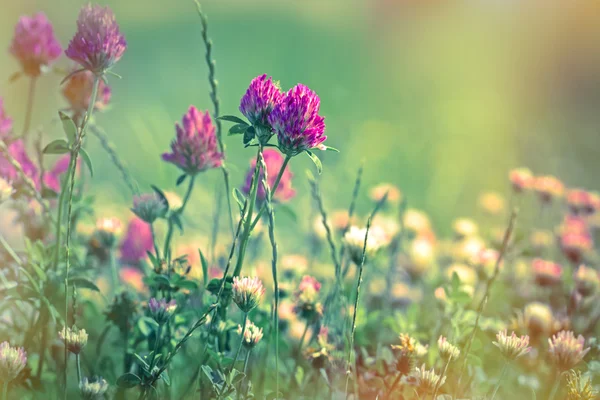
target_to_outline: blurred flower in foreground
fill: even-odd
[[[119,276],[122,282],[134,289],[136,292],[141,293],[148,291],[143,281],[144,277],[144,273],[137,268],[129,266],[123,266],[119,271]]]
[[[172,141],[171,146],[172,153],[163,153],[162,159],[177,166],[188,175],[193,175],[211,168],[217,168],[221,166],[223,161],[223,154],[218,151],[217,139],[215,132],[215,127],[208,112],[203,113],[193,106],[190,106],[187,113],[183,116],[182,125],[176,123],[176,139]]]
[[[9,382],[16,378],[24,368],[27,362],[27,354],[23,348],[12,347],[7,341],[0,343],[0,378],[4,383]]]
[[[167,302],[165,298],[158,300],[154,297],[149,300],[148,304],[148,308],[151,314],[153,319],[160,325],[166,323],[175,312],[177,308],[177,302],[174,300]]]
[[[441,387],[445,383],[446,377],[442,377],[435,372],[434,368],[427,370],[424,363],[420,368],[418,366],[416,369],[416,373],[415,377],[417,386],[421,392],[426,393],[433,392],[437,386]]]
[[[11,54],[16,57],[21,64],[24,72],[28,75],[35,77],[41,74],[44,68],[49,65],[60,56],[62,49],[60,44],[55,37],[53,28],[51,23],[43,13],[39,13],[32,17],[28,16],[22,16],[15,27],[14,35],[10,50]]]
[[[63,87],[62,93],[65,98],[74,112],[81,114],[87,111],[92,93],[94,80],[94,74],[87,70],[71,75]],[[94,111],[102,110],[106,108],[110,101],[111,95],[111,88],[102,79],[99,83],[96,102],[94,106]]]
[[[499,215],[504,211],[505,207],[505,201],[503,197],[499,194],[495,192],[484,192],[479,196],[478,200],[478,204],[481,209],[486,213],[490,215]]]
[[[541,286],[549,286],[554,285],[560,282],[562,278],[563,270],[560,264],[538,258],[537,258],[532,261],[532,267],[536,282]]]
[[[70,162],[70,155],[66,154],[58,159],[52,168],[44,174],[44,185],[55,192],[59,193],[61,189],[61,183],[62,177],[68,170]],[[78,158],[76,166],[76,174],[79,174],[80,172],[81,159]]]
[[[261,299],[265,292],[265,289],[262,283],[258,277],[252,277],[254,278],[246,277],[241,278],[237,277],[233,277],[232,292],[233,300],[244,313],[248,313],[259,305]]]
[[[14,190],[12,186],[8,181],[1,177],[0,178],[0,204],[1,204],[10,199],[10,198],[14,192]]]
[[[243,344],[247,349],[251,349],[255,347],[263,337],[263,330],[255,325],[250,321],[248,320],[244,331]],[[237,333],[240,335],[242,334],[242,326],[238,325]]]
[[[284,96],[278,84],[273,82],[271,77],[267,78],[266,73],[253,79],[241,100],[239,110],[250,122],[254,126],[257,135],[262,143],[266,143],[272,135],[272,130],[268,120],[268,116]]]
[[[263,153],[264,160],[267,167],[267,183],[272,191],[274,185],[283,165],[284,160],[282,155],[278,151],[271,149],[265,149]],[[296,193],[292,186],[292,181],[293,175],[288,166],[283,172],[273,198],[280,202],[286,202],[292,199]],[[250,192],[253,174],[256,166],[256,159],[252,159],[250,168],[248,171],[242,192],[248,195]],[[266,197],[264,187],[260,183],[257,190],[257,201],[264,201]],[[261,169],[259,180],[261,182],[264,176]]]
[[[477,235],[478,231],[478,227],[476,223],[472,219],[466,218],[460,218],[453,221],[452,227],[455,237],[459,240]]]
[[[387,202],[394,204],[399,204],[402,199],[402,194],[398,187],[392,184],[388,183],[381,183],[376,186],[372,187],[369,193],[371,198],[374,202],[378,202],[382,200],[383,196],[387,194]]]
[[[419,210],[413,209],[407,209],[404,213],[403,219],[404,227],[411,235],[412,237],[416,236],[425,232],[431,231],[431,223],[428,216],[423,212]]]
[[[137,217],[133,217],[130,221],[126,230],[125,237],[120,246],[121,256],[124,261],[132,263],[136,263],[147,257],[147,252],[153,250],[153,239],[150,225]]]
[[[98,5],[87,4],[81,8],[77,22],[77,31],[71,40],[65,54],[71,59],[77,62],[84,68],[92,72],[98,76],[102,75],[116,63],[122,57],[127,45],[124,37],[120,32],[119,28],[112,11],[109,7],[102,7]]]
[[[86,345],[88,341],[88,335],[85,329],[79,329],[75,327],[70,328],[64,326],[62,330],[58,332],[59,337],[65,344],[67,348],[71,353],[75,354],[79,354]]]
[[[455,346],[448,342],[447,338],[440,336],[438,340],[438,345],[440,354],[443,359],[448,360],[456,360],[460,354],[460,350]]]
[[[106,217],[102,218],[98,218],[96,222],[96,231],[101,232],[118,237],[122,234],[123,228],[120,219],[113,217]]]
[[[566,216],[560,230],[560,245],[563,253],[573,264],[579,264],[587,253],[593,249],[593,240],[586,222],[583,218],[575,216]]]
[[[269,115],[268,120],[277,135],[279,146],[282,152],[288,156],[294,156],[299,154],[306,150],[310,150],[314,148],[321,148],[323,143],[327,138],[324,134],[325,126],[323,117],[319,115],[320,100],[317,94],[307,87],[301,84],[298,84],[287,92]]]
[[[294,311],[302,317],[310,321],[321,316],[323,312],[322,304],[318,301],[318,297],[321,287],[321,283],[315,278],[306,274],[302,279],[294,296]]]
[[[591,380],[583,377],[580,371],[570,371],[570,372],[567,378],[567,395],[566,400],[592,400],[597,399],[598,393],[593,387]]]
[[[509,175],[509,179],[512,185],[513,189],[516,193],[520,193],[533,187],[534,177],[532,173],[529,169],[525,168],[518,168],[510,171]]]
[[[412,278],[419,278],[426,274],[434,263],[435,259],[434,244],[428,239],[418,237],[409,243],[407,251],[408,259],[403,264],[405,270],[409,273]],[[403,253],[401,256],[405,256]]]
[[[79,385],[83,400],[97,400],[104,399],[109,386],[106,380],[101,377],[95,377],[91,379],[84,377]]]
[[[498,332],[496,336],[497,341],[492,342],[500,351],[505,358],[509,360],[513,360],[526,354],[532,349],[529,346],[529,336],[517,336],[514,331],[509,337],[506,329]]]
[[[528,304],[527,304],[522,312],[518,312],[517,317],[513,324],[514,329],[518,331],[527,331],[532,341],[535,342],[542,336],[548,335],[550,333],[554,323],[554,317],[549,306],[540,302],[533,302]]]
[[[580,265],[577,269],[574,275],[574,279],[576,288],[579,293],[583,296],[587,296],[591,295],[597,291],[600,286],[600,273],[592,267],[588,267],[584,265]]]
[[[538,195],[540,199],[543,203],[550,203],[553,199],[562,197],[564,194],[564,185],[561,181],[556,178],[552,176],[548,175],[549,176],[540,176],[534,178],[533,189]]]
[[[581,361],[591,348],[584,349],[585,341],[584,337],[580,335],[576,337],[572,331],[561,331],[548,340],[549,346],[549,352],[550,358],[559,371],[563,372],[572,369]]]
[[[361,265],[364,249],[365,255],[365,263],[377,253],[377,251],[385,245],[385,240],[383,231],[372,228],[369,230],[365,248],[365,239],[367,232],[366,228],[360,228],[353,226],[345,233],[344,240],[346,247],[353,262],[357,265]]]
[[[318,370],[326,367],[331,359],[331,355],[330,353],[334,348],[333,344],[328,343],[328,337],[329,329],[325,326],[321,326],[319,332],[317,336],[317,342],[318,348],[310,347],[305,351],[305,354],[308,359],[313,367]]]
[[[397,360],[396,363],[396,368],[402,375],[408,375],[412,369],[416,358],[423,357],[427,352],[427,348],[420,343],[419,341],[407,334],[401,333],[399,336],[399,345],[391,345],[392,350],[395,352]]]
[[[0,141],[8,137],[12,130],[13,121],[6,113],[4,107],[4,102],[2,97],[0,97]]]
[[[153,192],[151,193],[143,194],[138,196],[134,196],[132,212],[145,222],[152,224],[157,218],[161,218],[165,216],[167,212],[167,204],[157,193]]]
[[[20,139],[13,142],[7,147],[10,154],[21,166],[26,176],[32,180],[36,186],[39,186],[38,169],[32,160],[28,156],[23,140]],[[20,188],[23,184],[20,174],[17,171],[4,156],[0,155],[0,177],[12,182],[15,189]]]
[[[460,263],[451,264],[446,270],[445,274],[448,280],[451,281],[453,274],[457,274],[461,284],[470,286],[474,286],[477,282],[477,275],[473,268],[467,265]]]

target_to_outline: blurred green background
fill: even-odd
[[[263,72],[273,76],[286,89],[301,81],[320,94],[329,138],[326,144],[341,149],[341,154],[324,154],[323,192],[328,209],[347,207],[357,167],[365,159],[365,188],[383,181],[397,184],[408,197],[410,206],[427,210],[442,231],[453,217],[473,215],[477,194],[483,190],[507,191],[507,170],[523,165],[540,174],[555,174],[570,185],[599,189],[596,174],[600,165],[600,2],[470,0],[466,1],[401,0],[204,0],[203,9],[208,14],[223,113],[238,114],[239,100],[251,79]],[[202,109],[211,109],[199,20],[192,0],[110,0],[100,2],[113,8],[128,42],[128,50],[115,69],[124,79],[111,79],[113,94],[111,111],[97,117],[98,124],[104,127],[144,191],[153,183],[174,191],[178,170],[160,161],[160,154],[167,150],[174,133],[173,127],[191,103]],[[43,10],[48,16],[65,48],[76,28],[75,22],[82,0],[1,0],[0,48],[8,49],[17,17]],[[94,137],[88,145],[96,166],[93,189],[100,204],[107,202],[129,205],[131,195]],[[61,135],[58,125],[49,123],[64,104],[59,91],[60,76],[44,76],[35,100],[34,125],[43,125],[49,137]],[[7,51],[0,59],[1,94],[18,130],[23,124],[27,81],[8,84],[7,77],[19,67]],[[207,231],[220,173],[215,171],[203,175],[193,199],[198,229]],[[233,185],[241,184],[253,151],[243,149],[237,136],[226,139]],[[292,205],[304,213],[310,206],[304,170],[312,167],[307,157],[297,157],[291,164],[300,194]],[[371,207],[365,194],[359,206],[362,213]],[[66,68],[70,63],[64,56],[57,64]]]

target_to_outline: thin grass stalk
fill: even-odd
[[[228,376],[232,371],[233,369],[241,351],[244,341],[244,336],[246,329],[248,318],[248,313],[244,311],[244,316],[242,324],[242,329],[240,339],[240,341],[236,352],[231,365],[228,372]]]
[[[509,363],[508,359],[503,366],[501,373],[498,380],[497,384],[496,384],[492,394],[491,400],[494,400],[497,393],[501,385],[501,383],[508,369]]]
[[[71,151],[71,155],[68,173],[68,179],[65,183],[67,184],[69,189],[67,201],[67,229],[65,241],[66,253],[65,291],[65,330],[68,324],[68,290],[70,266],[70,241],[72,225],[71,221],[72,215],[72,203],[75,181],[75,176],[77,160],[87,125],[91,118],[96,101],[99,84],[101,78],[95,75],[92,93],[90,99],[88,110],[79,130],[78,135]],[[67,398],[68,389],[67,385],[68,381],[67,375],[68,367],[68,353],[67,346],[65,346],[65,370],[64,385],[65,383],[64,397]]]
[[[445,364],[439,379],[437,382],[433,393],[432,400],[434,400],[437,398],[437,394],[441,386],[441,383],[443,378],[446,374],[448,370],[449,365],[452,360],[452,357],[448,357],[448,359]]]
[[[23,139],[26,141],[30,129],[33,112],[33,108],[37,78],[38,77],[32,77],[30,80],[29,85],[25,117],[23,131]]]
[[[362,177],[364,169],[364,161],[362,161],[357,173],[353,190],[351,200],[348,211],[348,221],[342,232],[342,236],[347,232],[351,225],[351,219],[354,213],[357,199],[359,194],[362,181]],[[340,264],[343,264],[344,257],[345,251],[345,244],[342,242],[339,253]]]
[[[99,141],[102,147],[108,154],[112,162],[119,171],[123,180],[133,195],[139,195],[140,193],[139,186],[129,171],[124,161],[122,161],[117,152],[115,145],[109,141],[109,139],[105,132],[97,125],[90,125],[90,131]]]
[[[272,201],[277,189],[280,182],[283,174],[288,164],[291,159],[291,156],[286,155],[278,174],[274,183],[273,188],[271,188],[271,195],[268,197],[272,203]],[[253,230],[260,219],[262,215],[266,210],[267,206],[266,202],[262,204],[262,205],[252,223],[251,228]]]
[[[357,282],[354,306],[351,329],[350,341],[347,358],[345,393],[345,398],[348,398],[348,387],[350,379],[350,374],[356,375],[355,372],[355,368],[351,367],[352,361],[352,356],[354,353],[354,342],[356,326],[356,319],[360,297],[360,292],[365,261],[366,261],[366,253],[369,233],[371,226],[373,220],[379,210],[387,200],[388,194],[386,193],[380,201],[376,205],[368,219],[366,229],[361,260],[359,267],[359,273]],[[356,376],[354,376],[355,390],[356,392]]]
[[[468,358],[474,337],[478,328],[479,321],[490,293],[490,290],[499,273],[501,263],[507,251],[509,242],[515,225],[517,215],[517,211],[515,208],[511,213],[507,228],[504,234],[503,241],[496,261],[493,275],[487,280],[483,297],[479,304],[475,324],[467,342],[466,347],[463,351],[464,360],[460,372],[457,385],[457,391],[460,386],[460,383],[467,365]]]
[[[196,176],[192,175],[189,179],[189,182],[181,207],[174,211],[174,214],[177,214],[178,216],[182,215],[187,204],[191,196],[194,186]],[[166,259],[170,248],[174,227],[171,218],[169,218],[167,232],[165,241],[163,249],[163,255]]]
[[[218,118],[220,115],[220,102],[217,91],[218,83],[215,76],[215,61],[212,57],[212,41],[208,36],[208,23],[206,15],[204,13],[198,0],[195,0],[197,11],[200,17],[202,29],[201,32],[202,39],[206,50],[205,55],[205,59],[209,70],[208,79],[211,90],[210,95],[214,108],[213,116],[216,124],[216,135],[220,151],[223,155],[224,160],[226,147],[222,138],[222,126],[221,122]],[[229,172],[224,161],[221,168],[225,186],[229,215],[231,233],[234,235],[234,224],[231,200],[231,192],[229,180]]]
[[[260,161],[263,171],[262,183],[265,194],[265,203],[267,208],[267,212],[269,220],[269,237],[272,250],[272,273],[274,284],[274,298],[273,327],[274,333],[276,376],[276,397],[279,397],[279,317],[278,313],[279,307],[279,288],[277,272],[278,250],[278,246],[276,242],[274,230],[275,230],[275,216],[272,204],[272,193],[268,183],[268,174],[267,167],[261,150],[260,155]],[[278,177],[280,178],[285,167],[283,164]],[[290,158],[287,156],[286,160]]]
[[[48,217],[50,215],[50,211],[48,203],[46,200],[44,200],[41,194],[37,189],[32,179],[26,175],[20,163],[11,155],[7,145],[4,141],[0,140],[0,152],[3,156],[11,165],[16,171],[19,177],[23,182],[28,190],[30,195],[41,205],[44,212]]]

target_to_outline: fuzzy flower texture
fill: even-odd
[[[144,221],[151,224],[158,218],[162,218],[166,215],[168,207],[164,200],[155,192],[134,196],[132,212]]]
[[[0,345],[0,380],[4,382],[9,382],[16,378],[18,375],[24,368],[27,362],[27,355],[23,348],[11,347],[8,342],[2,342]]]
[[[78,19],[77,24],[78,30],[70,42],[65,54],[71,59],[78,63],[84,68],[92,72],[98,76],[102,75],[108,70],[122,57],[127,45],[124,37],[120,31],[114,15],[110,8],[89,4],[82,7]]]
[[[90,379],[84,377],[79,385],[82,397],[85,400],[97,400],[104,399],[109,386],[106,380],[101,377],[97,377]]]
[[[241,278],[237,277],[233,278],[232,290],[233,300],[244,313],[247,313],[256,308],[265,292],[265,289],[262,283],[258,277],[252,277],[254,278],[246,277]]]
[[[529,336],[523,336],[519,337],[513,331],[511,336],[507,335],[507,330],[497,332],[499,333],[496,335],[497,341],[492,342],[500,351],[504,357],[508,360],[513,360],[522,356],[528,353],[532,349],[529,346]]]
[[[85,329],[80,330],[75,327],[71,328],[65,327],[58,333],[60,339],[64,342],[70,352],[74,354],[79,354],[88,342],[88,335]]]
[[[11,54],[21,63],[24,73],[33,77],[39,76],[42,72],[44,67],[49,65],[60,56],[62,49],[60,44],[55,37],[53,28],[51,23],[43,13],[39,13],[34,16],[22,16],[15,27],[14,36],[10,49]]]
[[[253,126],[266,127],[270,128],[268,117],[274,108],[281,100],[284,96],[278,84],[273,82],[270,76],[267,80],[267,75],[264,74],[253,79],[245,94],[242,98],[239,110],[250,122]]]
[[[148,303],[148,308],[154,319],[158,324],[162,324],[166,323],[175,312],[177,308],[177,304],[175,300],[172,300],[168,302],[164,299],[157,300],[156,298],[151,298]]]
[[[187,174],[192,176],[211,168],[217,168],[221,166],[223,161],[223,154],[218,151],[217,141],[215,133],[215,128],[208,112],[203,113],[193,106],[190,106],[188,112],[183,116],[182,125],[176,123],[176,139],[172,142],[171,147],[172,152],[163,154],[162,159],[177,166]]]

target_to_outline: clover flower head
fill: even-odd
[[[95,377],[91,379],[84,377],[79,385],[83,400],[97,400],[104,399],[104,396],[107,391],[109,386],[106,380],[101,377]]]
[[[505,208],[505,199],[499,193],[493,192],[483,192],[478,198],[478,204],[481,209],[487,214],[492,215],[498,215],[502,213]]]
[[[4,382],[9,382],[16,378],[23,369],[24,369],[27,362],[27,354],[23,348],[13,347],[7,342],[2,342],[0,345],[0,379]]]
[[[548,176],[543,176],[535,177],[533,183],[533,189],[538,195],[542,203],[546,204],[552,201],[553,199],[562,197],[564,194],[564,184],[554,176],[546,175]]]
[[[59,337],[65,344],[67,348],[71,353],[75,354],[79,354],[88,342],[88,335],[85,329],[79,329],[76,327],[68,328],[70,327],[63,327],[63,329],[58,333]]]
[[[398,187],[390,183],[381,183],[373,187],[372,187],[369,193],[370,197],[374,202],[378,202],[382,200],[383,196],[387,194],[387,202],[394,204],[399,204],[402,199],[402,193]]]
[[[81,8],[77,22],[77,31],[71,40],[65,53],[69,58],[78,63],[84,68],[92,72],[98,76],[102,75],[120,60],[127,46],[126,40],[121,33],[113,12],[109,7],[102,7],[98,5],[87,4]]]
[[[134,195],[132,212],[147,223],[152,224],[157,218],[161,218],[165,216],[168,208],[166,202],[156,192],[149,193],[136,196]]]
[[[538,258],[535,258],[532,262],[532,267],[535,277],[536,282],[541,286],[551,286],[557,284],[561,281],[563,273],[563,269],[560,264],[550,261]]]
[[[598,393],[593,387],[591,380],[583,377],[580,371],[570,371],[570,372],[567,378],[567,395],[566,400],[592,400],[597,399]]]
[[[232,290],[233,300],[244,313],[248,313],[259,305],[261,299],[265,292],[265,289],[261,281],[258,277],[242,277],[244,278],[234,277],[233,279]]]
[[[215,131],[215,127],[208,112],[201,112],[195,106],[190,106],[187,113],[182,117],[182,124],[176,123],[176,137],[171,144],[171,153],[163,153],[162,159],[177,166],[185,173],[189,175],[195,175],[208,169],[221,167],[223,160],[223,154],[218,151],[218,145]]]
[[[263,336],[263,330],[255,325],[251,321],[247,320],[245,330],[242,329],[242,325],[238,325],[237,333],[241,335],[243,330],[244,331],[243,341],[243,345],[248,349],[252,349],[259,343]]]
[[[89,107],[89,103],[92,95],[94,80],[94,75],[90,70],[85,70],[71,75],[63,87],[62,93],[73,111],[80,114],[86,112]],[[102,80],[99,83],[96,101],[94,105],[94,110],[99,111],[104,110],[108,105],[110,101],[112,92],[110,86]]]
[[[438,340],[438,345],[440,353],[443,359],[448,360],[456,360],[460,354],[460,350],[455,346],[448,341],[446,337],[440,336]]]
[[[529,346],[529,336],[517,336],[514,331],[509,337],[506,329],[498,332],[496,336],[497,341],[492,342],[500,351],[505,358],[509,360],[513,360],[526,354],[532,349]]]
[[[589,296],[596,292],[600,286],[600,273],[592,267],[588,267],[584,265],[580,265],[577,269],[574,274],[574,279],[576,288],[579,293],[584,297]]]
[[[321,283],[315,278],[305,274],[299,284],[298,288],[294,294],[294,311],[302,317],[310,321],[321,316],[323,313],[323,306],[318,300],[321,287]]]
[[[576,337],[572,331],[565,331],[563,330],[548,339],[549,347],[549,355],[551,360],[560,371],[566,371],[571,369],[581,362],[585,355],[589,352],[590,348],[584,348],[585,344],[585,340],[583,336],[580,335]]]
[[[518,168],[510,171],[509,175],[509,179],[512,185],[513,191],[517,193],[521,193],[533,187],[535,178],[530,170],[526,168]]]
[[[118,236],[122,234],[123,229],[122,224],[120,219],[115,217],[103,217],[97,219],[96,224],[96,230],[109,233],[113,235]]]
[[[62,49],[60,44],[56,38],[54,32],[52,25],[44,13],[39,13],[33,16],[22,16],[15,27],[13,40],[10,49],[11,54],[21,63],[24,72],[28,75],[34,77],[39,76],[43,71],[43,69],[49,65],[60,56]]]
[[[0,140],[6,139],[11,132],[12,131],[13,121],[6,113],[4,106],[4,101],[2,97],[0,97]]]
[[[356,265],[360,265],[362,263],[363,249],[365,253],[365,261],[366,261],[375,255],[379,249],[383,247],[385,243],[385,239],[383,234],[374,229],[369,230],[365,248],[365,237],[367,234],[367,228],[359,228],[355,226],[351,226],[344,236],[344,242],[352,260]]]
[[[163,298],[159,300],[155,298],[151,298],[148,303],[148,309],[151,313],[152,317],[157,323],[161,325],[167,322],[175,312],[177,308],[177,304],[175,300],[172,300],[168,302]]]
[[[240,111],[258,131],[264,130],[269,137],[272,135],[268,117],[274,108],[281,100],[284,96],[278,83],[273,81],[271,77],[267,77],[266,73],[255,78],[251,81],[250,85],[241,100],[240,107]]]
[[[446,376],[442,377],[436,373],[434,369],[426,369],[425,364],[422,364],[421,368],[417,367],[415,372],[416,384],[420,391],[424,393],[428,393],[434,391],[436,387],[440,387],[446,382]]]
[[[324,118],[319,115],[320,101],[318,95],[306,86],[301,84],[298,84],[287,92],[269,115],[268,120],[275,133],[277,134],[279,146],[284,154],[290,156],[294,156],[308,150],[315,148],[323,148],[322,143],[328,138],[324,135],[325,127]]]
[[[284,160],[283,156],[276,150],[266,148],[263,152],[263,156],[267,171],[267,182],[272,192],[275,182],[283,166]],[[292,185],[293,172],[286,166],[273,197],[276,200],[280,202],[286,202],[292,199],[297,194]],[[254,171],[256,166],[256,159],[252,159],[250,167],[247,173],[245,183],[241,191],[247,195],[250,193]],[[257,201],[262,202],[266,199],[265,189],[261,183],[265,173],[261,170],[259,178],[257,193]]]

